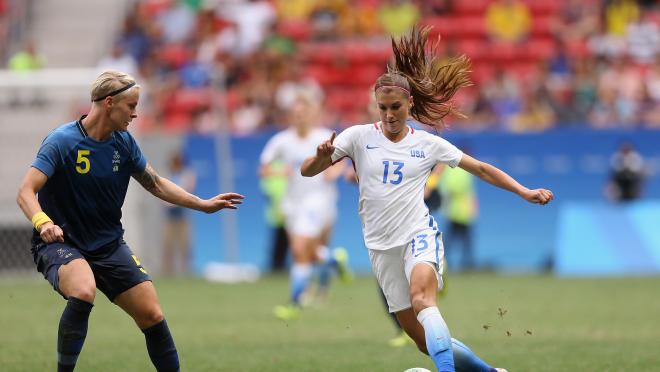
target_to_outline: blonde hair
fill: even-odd
[[[427,53],[426,44],[430,27],[419,28],[415,26],[407,36],[401,37],[398,41],[392,38],[392,46],[396,65],[388,68],[388,73],[381,75],[377,80],[374,87],[374,92],[382,88],[385,92],[394,87],[402,89],[407,96],[412,96],[414,104],[410,110],[411,116],[422,123],[435,126],[439,124],[444,127],[442,119],[450,113],[460,117],[465,117],[465,115],[456,110],[451,104],[451,100],[458,89],[472,85],[469,77],[470,60],[464,54],[450,59],[442,65],[436,53],[439,40],[432,44]]]
[[[133,77],[125,73],[117,71],[105,71],[92,83],[90,95],[93,103],[104,99],[110,96],[116,96],[121,97],[122,93],[134,87],[139,87]]]

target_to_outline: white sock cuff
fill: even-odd
[[[296,263],[292,265],[291,270],[291,275],[296,276],[302,276],[311,275],[313,267],[312,264],[307,263],[301,264]]]
[[[324,246],[320,246],[317,250],[317,257],[319,261],[323,263],[327,262],[330,258],[330,251],[327,246],[322,245]]]
[[[432,306],[434,307],[429,307],[424,309],[417,314],[417,318],[420,324],[423,324],[425,319],[436,314],[440,316],[442,316],[441,315],[437,306]]]

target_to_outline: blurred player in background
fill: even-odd
[[[632,143],[628,142],[624,142],[612,156],[610,162],[611,176],[606,191],[607,196],[612,200],[617,202],[624,203],[634,201],[640,198],[642,194],[642,186],[645,175],[644,158],[637,152]]]
[[[163,274],[166,276],[171,276],[188,273],[190,269],[190,225],[188,217],[184,208],[175,204],[168,204],[165,210],[165,224],[163,230]],[[194,191],[196,183],[196,174],[192,169],[186,166],[182,152],[179,150],[171,155],[169,162],[169,170],[168,179],[186,191],[190,193]]]
[[[293,259],[290,275],[290,304],[275,307],[274,312],[278,318],[286,320],[297,317],[301,306],[302,296],[308,288],[313,275],[314,264],[319,263],[319,286],[322,293],[326,291],[329,284],[332,268],[337,268],[341,275],[348,275],[346,250],[339,248],[330,253],[327,246],[333,224],[336,218],[337,198],[336,181],[343,171],[343,164],[339,164],[327,170],[321,177],[310,179],[302,177],[300,173],[300,165],[309,155],[313,154],[318,143],[329,136],[332,131],[317,126],[320,112],[320,104],[315,95],[301,91],[289,110],[290,127],[271,138],[266,145],[261,155],[261,177],[275,176],[277,172],[284,172],[288,177],[287,191],[282,202],[285,224]],[[286,168],[276,168],[271,166],[276,160],[285,163]]]
[[[411,129],[407,124],[409,115],[423,123],[440,125],[445,115],[456,112],[449,102],[457,90],[469,84],[469,60],[463,56],[451,60],[445,65],[438,64],[435,57],[426,55],[425,47],[429,29],[414,28],[410,35],[392,43],[396,66],[376,80],[375,91],[381,119],[380,123],[352,126],[336,137],[335,132],[317,147],[316,155],[305,160],[301,168],[301,174],[312,178],[346,156],[353,160],[359,184],[359,212],[362,221],[364,238],[376,277],[387,299],[390,311],[395,313],[401,325],[415,342],[420,350],[430,356],[439,371],[470,370],[494,370],[475,356],[468,348],[453,346],[448,328],[437,307],[437,289],[442,286],[441,275],[443,271],[443,248],[438,227],[423,201],[424,186],[433,167],[440,162],[453,167],[458,166],[496,186],[515,193],[531,203],[545,204],[553,199],[553,194],[547,189],[530,190],[496,167],[470,157],[442,138],[423,131]],[[453,353],[459,353],[455,361]]]
[[[32,254],[37,268],[51,284],[68,302],[60,318],[57,345],[58,371],[70,371],[74,369],[86,337],[89,317],[98,288],[112,301],[132,317],[145,336],[147,349],[152,362],[158,371],[179,371],[179,361],[174,342],[160,306],[155,288],[149,276],[124,240],[121,219],[121,209],[131,176],[153,195],[167,202],[211,214],[225,208],[236,209],[244,197],[235,193],[220,194],[206,201],[191,194],[169,180],[158,175],[147,161],[133,137],[127,130],[132,120],[136,118],[140,87],[132,77],[122,72],[107,71],[101,74],[92,85],[91,94],[92,106],[88,114],[75,121],[63,125],[51,132],[43,142],[34,161],[24,177],[16,200],[26,216],[33,224]]]

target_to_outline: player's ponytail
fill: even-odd
[[[393,87],[401,88],[413,97],[413,105],[410,111],[411,116],[422,123],[435,126],[444,126],[442,119],[450,113],[460,117],[466,117],[454,108],[451,103],[452,98],[458,89],[471,85],[469,77],[470,60],[464,55],[452,58],[445,63],[441,63],[436,54],[438,41],[432,44],[427,53],[426,44],[430,27],[419,28],[415,26],[408,35],[402,37],[398,40],[392,38],[392,46],[396,65],[388,68],[388,73],[382,75],[376,82],[374,89]]]

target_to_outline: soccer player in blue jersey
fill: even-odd
[[[32,254],[38,270],[67,301],[59,323],[57,348],[58,371],[72,371],[83,346],[97,288],[132,317],[145,336],[148,353],[157,371],[179,371],[179,363],[177,350],[160,306],[156,292],[149,276],[123,238],[121,210],[130,178],[134,178],[150,193],[167,202],[212,214],[222,209],[236,209],[244,197],[236,193],[221,194],[205,200],[191,194],[157,173],[146,160],[134,138],[127,130],[132,120],[136,118],[140,87],[132,77],[122,72],[108,71],[101,74],[92,85],[91,94],[92,106],[88,114],[75,121],[63,125],[51,132],[43,142],[19,189],[17,201],[25,216],[33,222]]]

